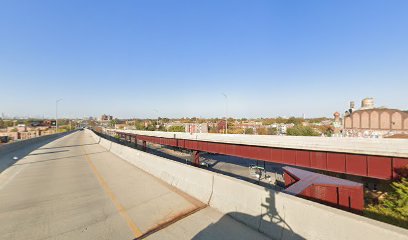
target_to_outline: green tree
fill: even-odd
[[[156,129],[155,125],[151,124],[150,124],[145,128],[144,129],[144,130],[151,131],[155,131]]]
[[[90,120],[89,119],[88,124],[90,127],[95,127],[97,125],[95,121],[94,120]]]
[[[136,130],[144,130],[144,124],[142,123],[137,123],[135,124]]]
[[[277,129],[275,128],[267,128],[267,134],[270,135],[277,135]]]
[[[401,227],[408,228],[408,178],[403,178],[399,181],[393,182],[391,185],[392,189],[385,197],[384,199],[380,200],[379,204],[375,205],[370,205],[366,208],[365,213],[368,216],[375,219],[393,224]]]
[[[281,123],[286,123],[287,121],[288,120],[281,117],[279,117],[275,119],[276,123],[283,124]]]
[[[31,121],[27,119],[27,120],[24,121],[24,125],[28,127],[29,126],[31,125]]]
[[[258,128],[257,130],[257,134],[260,135],[267,135],[268,132],[266,128]]]
[[[169,132],[185,132],[185,127],[183,126],[170,126],[168,129]]]
[[[287,135],[296,136],[318,136],[319,134],[312,128],[308,126],[297,125],[295,126],[287,129]]]
[[[299,125],[303,122],[303,119],[302,118],[290,117],[291,118],[287,119],[286,123],[289,124],[294,123],[292,124]]]
[[[117,119],[112,119],[109,124],[112,128],[113,127],[117,124]]]
[[[331,126],[320,126],[319,129],[323,134],[329,137],[331,137],[332,136],[334,132],[334,128]]]
[[[218,133],[218,131],[217,127],[210,127],[209,129],[209,133]]]
[[[245,134],[254,134],[254,130],[251,128],[246,128],[245,130]]]

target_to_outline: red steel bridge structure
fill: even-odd
[[[115,132],[122,138],[132,142],[141,141],[144,147],[147,142],[168,146],[176,147],[193,151],[195,156],[194,163],[199,165],[199,152],[206,152],[241,157],[282,164],[317,170],[371,178],[385,180],[390,180],[399,177],[398,170],[408,165],[408,157],[403,157],[388,155],[358,154],[354,153],[327,151],[308,149],[302,149],[275,147],[249,145],[224,142],[215,142],[207,141],[155,136],[150,136],[138,133],[133,133],[118,131]]]
[[[243,140],[233,140],[236,138],[241,139],[241,136],[215,134],[193,135],[181,133],[134,131],[119,131],[115,130],[109,134],[115,134],[125,141],[137,144],[141,143],[144,149],[148,148],[146,143],[151,143],[180,148],[192,151],[194,158],[193,165],[200,165],[200,152],[204,152],[227,155],[252,159],[315,170],[351,175],[380,180],[390,181],[399,177],[399,169],[408,166],[408,147],[408,141],[396,141],[382,140],[373,142],[360,140],[350,146],[343,148],[336,148],[336,142],[314,137],[297,138],[295,144],[289,145],[280,144],[279,141],[285,141],[285,137],[277,139],[270,138],[274,143],[268,144],[269,138],[263,138],[259,141],[255,136],[248,136]],[[286,192],[298,196],[326,204],[352,212],[361,213],[364,208],[364,188],[363,184],[327,176],[290,167],[284,167]],[[338,145],[346,146],[340,142]],[[302,141],[308,143],[303,145]],[[324,143],[319,145],[319,141]]]

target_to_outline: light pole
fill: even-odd
[[[63,99],[60,99],[56,100],[56,133],[58,133],[58,103]]]
[[[224,93],[221,94],[225,97],[226,110],[225,115],[225,134],[229,133],[228,132],[228,116],[227,118],[228,112],[228,96]]]

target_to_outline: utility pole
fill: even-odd
[[[63,99],[60,99],[56,100],[56,133],[58,133],[58,103]]]

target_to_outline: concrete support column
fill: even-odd
[[[198,166],[200,165],[200,158],[199,160],[200,156],[200,152],[198,151],[193,151],[193,165]]]

